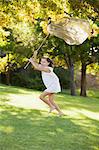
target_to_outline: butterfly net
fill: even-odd
[[[47,29],[50,34],[60,38],[64,40],[67,44],[72,45],[79,45],[83,43],[88,37],[90,34],[90,25],[88,21],[84,19],[70,18],[67,18],[63,19],[59,20],[61,21],[54,23],[55,22],[50,22],[52,23],[48,24]]]

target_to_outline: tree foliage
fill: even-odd
[[[23,66],[27,60],[27,56],[29,58],[32,54],[35,49],[37,49],[40,44],[43,40],[47,33],[46,29],[48,21],[48,17],[51,17],[53,21],[56,21],[64,17],[70,17],[83,18],[89,20],[92,30],[92,35],[81,45],[77,47],[73,46],[71,51],[70,45],[66,45],[64,41],[56,37],[50,36],[45,43],[41,49],[40,49],[38,57],[40,57],[44,54],[48,55],[52,58],[54,58],[55,64],[66,67],[68,66],[69,68],[69,56],[72,58],[74,63],[79,61],[88,63],[92,62],[95,63],[99,60],[99,56],[98,51],[95,50],[99,48],[98,46],[99,44],[98,36],[99,32],[99,26],[98,28],[99,22],[98,18],[99,8],[99,4],[98,0],[44,0],[2,0],[0,3],[0,49],[1,49],[3,53],[9,54],[9,58],[10,64],[14,65],[14,67],[18,68]],[[5,58],[0,58],[0,68],[1,72],[4,72],[8,62],[7,61],[8,58],[7,54]]]

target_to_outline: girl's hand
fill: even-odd
[[[33,58],[31,57],[29,60],[29,62],[33,63],[31,62],[33,62]]]

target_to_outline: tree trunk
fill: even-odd
[[[72,58],[70,54],[68,56],[69,63],[70,77],[70,83],[71,95],[74,96],[76,95],[75,91],[75,87],[74,74],[74,63]],[[70,48],[72,52],[72,45]]]
[[[71,95],[74,96],[76,95],[75,88],[74,74],[74,64],[73,59],[70,53],[70,51],[67,52],[69,53],[64,53],[64,55],[65,61],[67,65],[70,72],[70,85]],[[72,52],[72,46],[69,46],[69,48]]]
[[[82,63],[82,67],[81,76],[81,87],[80,96],[82,96],[86,97],[87,96],[86,93],[86,63]]]
[[[6,73],[6,81],[7,85],[10,85],[10,73],[9,69]]]
[[[8,55],[7,63],[6,72],[6,81],[7,85],[10,85],[10,67],[9,56],[9,52]]]
[[[70,63],[70,69],[69,67],[70,71],[70,83],[71,95],[74,96],[76,95],[75,91],[75,87],[74,74],[74,65],[72,60]]]

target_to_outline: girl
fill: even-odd
[[[40,99],[44,102],[50,107],[50,111],[48,112],[52,112],[55,108],[58,112],[59,116],[62,116],[63,114],[63,113],[60,109],[58,105],[54,102],[54,97],[55,93],[57,93],[61,91],[61,89],[58,77],[57,76],[53,71],[53,63],[49,58],[43,57],[42,57],[39,65],[35,60],[36,59],[30,58],[29,60],[36,70],[37,70],[41,71],[42,75],[42,79],[44,83],[45,87],[46,85],[46,90],[44,90],[44,92],[40,95]],[[48,96],[48,100],[47,101],[46,96]]]

